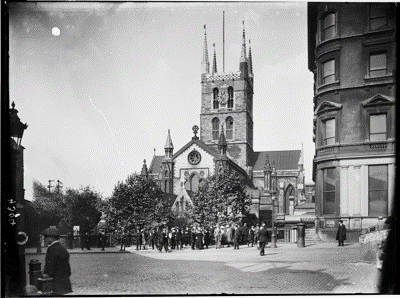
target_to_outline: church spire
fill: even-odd
[[[212,73],[214,73],[212,74],[217,73],[217,64],[216,55],[215,42],[213,45],[214,49],[214,53],[213,62]]]
[[[243,21],[243,37],[242,44],[241,55],[240,62],[247,62],[246,51],[246,44],[245,35],[244,20]]]
[[[168,134],[165,146],[165,157],[168,158],[172,158],[173,149],[174,149],[172,142],[172,140],[170,135],[170,131],[168,128]]]
[[[253,74],[252,60],[251,45],[251,40],[249,40],[249,53],[248,57],[249,69],[249,75],[252,76]]]
[[[204,47],[203,51],[202,68],[202,73],[209,73],[209,59],[208,55],[207,38],[206,29],[206,25],[204,25]]]

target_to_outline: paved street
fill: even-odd
[[[115,249],[106,253],[98,253],[99,249],[92,249],[91,253],[71,252],[72,281],[74,294],[209,294],[213,293],[242,294],[339,293],[376,293],[377,271],[374,265],[361,262],[359,256],[359,244],[349,244],[344,247],[337,247],[335,243],[326,243],[300,248],[293,244],[278,243],[278,249],[266,248],[266,256],[260,257],[256,248],[242,246],[237,252],[230,247],[217,250],[214,247],[196,252],[186,247],[183,251],[175,251],[168,253],[149,250],[136,251],[134,247],[128,247],[126,252],[120,253]],[[26,263],[35,258],[44,261],[44,254],[28,254]]]

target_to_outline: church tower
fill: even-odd
[[[218,73],[217,68],[216,49],[214,43],[214,52],[212,69],[210,74],[207,44],[207,35],[205,30],[204,37],[204,44],[201,81],[202,85],[202,98],[200,120],[200,139],[209,146],[217,150],[221,129],[224,129],[224,133],[227,145],[227,156],[244,169],[250,164],[251,156],[253,153],[253,78],[251,46],[247,57],[244,21],[243,22],[243,30],[241,54],[238,72],[223,73]]]

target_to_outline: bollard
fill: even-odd
[[[42,272],[41,269],[41,263],[36,259],[34,259],[29,262],[29,283],[30,285],[34,285],[37,289],[38,287],[38,279],[40,276]]]
[[[47,276],[43,276],[38,278],[38,290],[44,295],[51,295],[53,292],[52,284],[53,278]]]
[[[305,247],[305,225],[304,223],[300,223],[297,225],[298,233],[297,246],[300,247]]]

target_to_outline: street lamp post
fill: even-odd
[[[277,248],[276,241],[275,221],[275,203],[277,192],[277,175],[275,167],[273,167],[272,170],[271,178],[272,184],[271,190],[272,194],[272,225],[271,244],[271,248]]]
[[[24,191],[23,180],[24,176],[23,157],[23,146],[21,146],[22,137],[25,130],[28,126],[20,121],[20,119],[17,114],[18,112],[13,101],[12,108],[9,112],[10,119],[10,153],[12,185],[12,193],[10,197],[7,201],[7,216],[11,225],[10,230],[15,231],[15,238],[8,242],[6,246],[7,254],[12,254],[16,251],[18,260],[15,262],[10,255],[10,259],[7,266],[14,264],[15,268],[13,268],[7,274],[11,273],[9,285],[8,291],[22,294],[26,283],[25,245],[28,239],[28,237],[25,231],[24,216]]]

